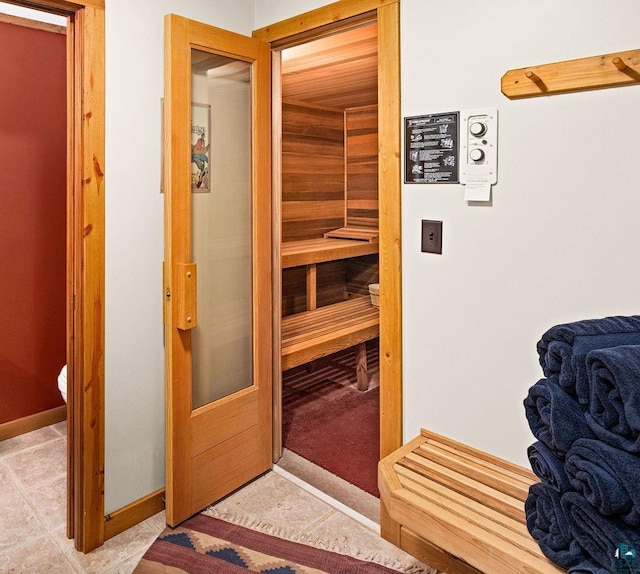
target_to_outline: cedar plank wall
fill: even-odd
[[[378,125],[378,106],[367,106],[367,107],[347,109],[345,113],[346,149],[347,207],[347,225],[357,227],[378,228],[378,141],[377,137]]]
[[[378,228],[378,211],[377,106],[368,106],[340,111],[290,101],[283,102],[282,141],[283,148],[282,183],[282,230],[283,242],[319,237],[325,232],[347,225],[372,228]],[[317,265],[317,305],[322,306],[345,300],[348,293],[368,295],[368,284],[378,282],[377,255],[363,258],[325,263]],[[306,268],[283,269],[282,315],[286,316],[306,310]]]
[[[344,120],[342,111],[317,108],[291,102],[283,102],[282,135],[282,242],[320,237],[326,232],[344,226]]]
[[[374,255],[367,255],[347,260],[345,272],[346,289],[349,295],[369,295],[369,285],[375,283],[379,283],[379,275],[378,254]]]
[[[378,229],[378,109],[376,105],[363,107],[346,109],[345,114],[345,134],[346,140],[345,159],[346,181],[346,214],[348,226]],[[379,282],[378,271],[378,255],[373,255],[352,259],[346,262],[346,289],[350,294],[369,295],[368,284]]]
[[[283,151],[282,168],[282,242],[319,237],[325,232],[347,225],[378,228],[378,213],[377,106],[367,106],[340,111],[289,101],[283,103],[282,138]],[[320,307],[346,299],[346,292],[368,295],[368,284],[378,281],[377,256],[326,263],[317,265],[317,303]],[[306,307],[306,268],[283,269],[282,316],[304,311]]]
[[[64,34],[0,22],[0,290],[2,297],[0,308],[0,424],[65,405],[57,388],[57,376],[66,359],[66,38]]]
[[[346,266],[345,261],[333,261],[317,264],[317,306],[320,307],[345,300]],[[306,307],[306,268],[302,266],[283,270],[282,316],[285,316],[305,311]]]
[[[345,210],[344,139],[344,111],[318,107],[286,100],[283,104],[282,135],[282,242],[322,237],[323,233],[343,226]],[[345,279],[344,265],[340,261],[318,265],[317,294],[319,307],[343,300]],[[283,316],[306,310],[306,268],[283,269],[282,304]]]

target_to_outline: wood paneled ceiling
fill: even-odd
[[[282,92],[284,100],[301,102],[343,110],[349,108],[377,104],[377,24],[374,23],[282,50]]]

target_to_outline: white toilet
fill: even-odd
[[[67,402],[67,365],[64,365],[62,368],[58,377],[58,387],[63,399],[64,399],[65,403]]]

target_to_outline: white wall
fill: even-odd
[[[553,324],[579,319],[639,312],[638,228],[640,200],[634,167],[640,148],[639,86],[515,101],[500,94],[500,77],[509,69],[637,48],[640,5],[632,0],[617,1],[615,11],[603,0],[543,0],[533,3],[522,0],[454,0],[444,3],[402,0],[402,87],[404,116],[488,106],[499,108],[499,178],[490,207],[467,206],[461,185],[405,185],[403,189],[403,263],[404,307],[405,439],[415,435],[422,425],[526,466],[526,447],[534,440],[526,424],[522,402],[529,387],[542,376],[535,350],[537,339]],[[438,219],[444,222],[443,256],[420,253],[420,219]]]
[[[500,94],[499,79],[507,69],[638,47],[635,23],[640,17],[640,6],[632,0],[618,0],[615,11],[603,0],[540,0],[534,4],[520,0],[451,0],[445,3],[402,0],[403,116],[494,105],[500,112],[499,181],[490,207],[467,207],[460,185],[403,186],[405,438],[413,437],[422,425],[524,465],[526,447],[532,440],[523,415],[522,400],[540,374],[534,345],[544,330],[555,323],[581,318],[638,312],[637,225],[640,201],[631,166],[637,156],[640,116],[637,112],[638,86],[512,102]],[[107,0],[106,59],[107,286],[106,299],[106,509],[107,513],[164,486],[164,394],[161,271],[163,255],[163,197],[158,191],[160,176],[160,99],[163,93],[163,14],[173,12],[243,33],[325,4],[316,0]],[[444,220],[443,256],[420,254],[420,219]],[[476,30],[487,30],[481,39]]]
[[[164,358],[162,312],[163,197],[160,193],[160,101],[164,89],[163,66],[164,53],[163,16],[171,12],[247,35],[253,30],[254,2],[249,0],[106,0],[106,400],[105,511],[111,512],[164,486]]]
[[[255,30],[270,24],[275,23],[331,3],[324,0],[255,0]]]
[[[632,0],[618,0],[615,11],[603,0],[543,0],[533,3],[522,0],[452,0],[438,3],[421,0],[401,0],[403,116],[485,107],[499,108],[499,183],[494,188],[492,206],[467,206],[461,185],[403,185],[404,433],[408,440],[423,426],[526,466],[526,447],[534,440],[526,424],[522,402],[529,388],[542,376],[534,344],[548,327],[565,321],[639,312],[638,228],[640,200],[632,162],[638,158],[640,122],[637,105],[640,86],[516,101],[510,101],[500,93],[500,78],[508,69],[637,48],[640,5]],[[256,0],[256,29],[324,4],[313,0],[288,1]],[[421,219],[440,219],[445,223],[442,256],[420,253]]]

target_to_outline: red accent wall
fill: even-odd
[[[66,108],[66,36],[62,34],[28,28],[0,22],[0,424],[9,421],[63,405],[57,386],[57,376],[66,359]]]

